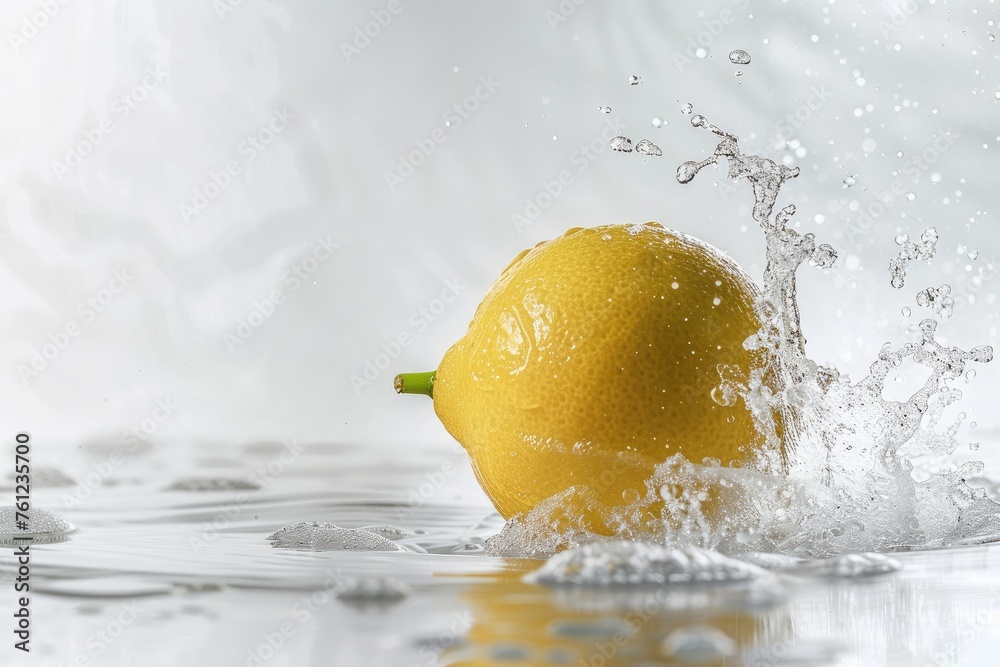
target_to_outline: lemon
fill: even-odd
[[[734,261],[704,242],[652,222],[641,225],[618,225],[571,229],[562,236],[522,252],[503,272],[477,309],[466,335],[449,349],[435,373],[402,374],[395,379],[397,392],[431,394],[436,412],[446,429],[466,448],[482,488],[504,519],[532,510],[540,501],[573,488],[589,488],[590,497],[607,508],[628,504],[647,492],[644,484],[657,464],[678,453],[697,464],[709,456],[724,464],[743,464],[761,440],[746,405],[713,400],[720,364],[735,366],[747,373],[761,362],[742,342],[761,328],[753,307],[757,287]]]

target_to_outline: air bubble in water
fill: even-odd
[[[658,156],[662,155],[661,149],[647,139],[643,139],[636,145],[635,149],[637,152],[645,155]]]
[[[616,136],[610,140],[609,145],[613,150],[621,152],[632,152],[632,142],[629,138],[622,136]]]
[[[736,64],[745,65],[751,63],[751,56],[747,51],[740,49],[736,49],[730,52],[729,57],[731,63]]]
[[[910,317],[910,316],[912,312],[910,308],[908,307],[903,307],[901,311],[901,314],[905,317]]]
[[[641,80],[639,76],[635,75],[631,75],[628,80],[628,83],[633,86],[637,85],[639,84]]]

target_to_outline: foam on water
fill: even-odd
[[[709,548],[725,553],[778,553],[804,557],[825,557],[848,553],[926,548],[1000,540],[1000,507],[966,482],[980,473],[983,464],[971,460],[951,470],[935,471],[925,465],[957,450],[956,426],[942,432],[935,430],[946,408],[962,396],[951,383],[964,375],[968,362],[990,362],[993,349],[984,345],[967,350],[943,345],[934,338],[939,323],[929,318],[919,322],[918,339],[894,347],[886,342],[865,378],[854,384],[842,380],[836,368],[820,366],[807,357],[797,304],[796,272],[805,261],[822,269],[836,262],[836,250],[788,227],[796,207],[787,205],[772,216],[781,185],[800,173],[763,157],[741,154],[737,137],[709,123],[702,115],[693,115],[690,123],[721,138],[714,152],[704,160],[681,163],[676,176],[681,184],[692,181],[702,168],[726,158],[731,181],[749,180],[755,199],[753,217],[764,233],[767,262],[760,295],[754,306],[763,328],[744,342],[746,348],[758,350],[769,362],[749,373],[737,367],[719,367],[720,383],[712,394],[716,401],[729,406],[742,399],[766,441],[754,460],[743,468],[724,467],[712,459],[694,463],[677,454],[660,464],[646,484],[647,494],[624,507],[608,508],[607,520],[620,537],[665,545]],[[589,498],[587,487],[575,487],[540,504],[527,515],[512,518],[500,534],[487,542],[487,553],[538,557],[599,539],[580,524],[568,525],[552,520],[568,502]],[[893,287],[903,287],[907,262],[934,256],[938,234],[930,227],[916,244],[904,236],[897,239],[903,250],[889,263]],[[905,363],[925,366],[930,375],[906,401],[889,401],[882,396],[887,374]],[[856,559],[826,565],[835,569],[863,568]],[[650,511],[661,517],[649,522]]]
[[[694,547],[671,549],[662,546],[624,541],[605,543],[589,543],[572,550],[556,554],[539,569],[526,577],[529,582],[553,585],[576,584],[596,586],[650,584],[674,584],[745,581],[768,576],[766,571],[752,564],[724,556],[716,552]]]
[[[284,527],[267,537],[274,547],[298,550],[315,551],[405,551],[405,549],[383,536],[370,530],[343,528],[329,522],[298,522]]]
[[[15,542],[16,538],[32,538],[32,544],[56,543],[65,541],[68,534],[76,530],[74,525],[62,517],[44,509],[34,508],[27,513],[28,519],[22,523],[18,523],[23,520],[14,506],[1,506],[0,511],[0,546],[15,546],[26,542]]]

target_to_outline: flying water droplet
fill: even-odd
[[[640,77],[636,75],[631,75],[628,80],[629,84],[633,86],[638,85],[641,81]]]
[[[632,142],[629,138],[622,136],[616,136],[610,140],[609,145],[613,150],[621,152],[632,152]]]
[[[740,49],[736,49],[730,52],[729,57],[730,62],[734,64],[745,65],[751,63],[751,56],[747,51]]]
[[[662,118],[658,116],[652,119],[651,123],[654,128],[659,128],[669,123]]]
[[[685,184],[691,181],[699,171],[701,167],[699,163],[692,161],[686,161],[679,166],[677,170],[676,177],[679,183]]]
[[[843,186],[845,189],[854,186],[856,183],[856,175],[850,175],[845,177],[843,181]]]
[[[980,447],[980,443],[976,442],[970,442],[969,445],[969,449],[973,451],[978,451]]]
[[[730,407],[736,404],[737,397],[735,392],[730,386],[723,384],[725,385],[713,388],[710,394],[713,401],[719,405],[725,407]]]
[[[686,115],[689,115],[693,113],[693,105],[690,103],[684,103],[680,108],[681,112]]]
[[[609,114],[610,114],[612,110],[611,107],[607,106],[599,106],[598,109],[600,113]]]
[[[635,149],[637,152],[645,155],[658,156],[662,155],[661,149],[647,139],[643,139],[636,145]]]

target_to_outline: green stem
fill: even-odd
[[[403,373],[396,376],[394,380],[394,387],[397,393],[404,394],[423,394],[433,398],[433,389],[436,376],[436,371],[419,373]]]

